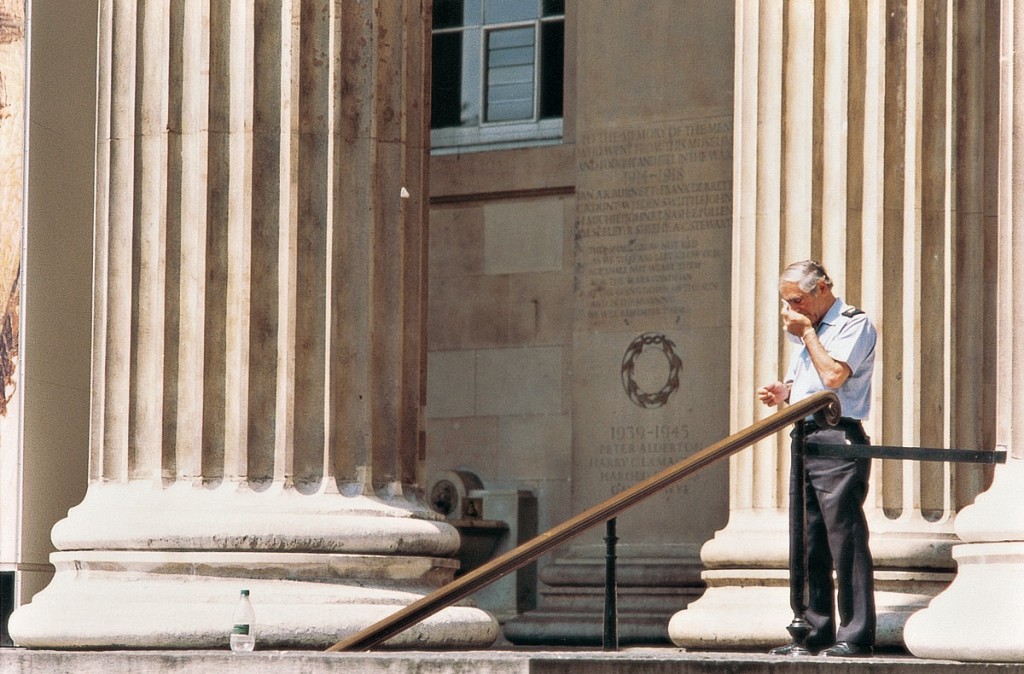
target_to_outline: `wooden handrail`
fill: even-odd
[[[801,419],[821,412],[827,424],[833,425],[839,421],[840,407],[838,398],[833,391],[824,391],[788,406],[772,415],[702,450],[614,496],[592,507],[483,565],[381,620],[329,647],[326,651],[366,651],[419,622],[510,573],[530,563],[554,548],[576,537],[592,527],[615,517],[623,511],[717,461],[733,454]]]

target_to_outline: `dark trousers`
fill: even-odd
[[[806,510],[808,609],[804,615],[812,630],[805,641],[810,648],[822,649],[840,640],[865,646],[874,645],[876,620],[873,578],[873,563],[868,543],[869,531],[863,510],[871,467],[870,459],[852,459],[806,456],[804,460]],[[835,444],[869,444],[860,423],[845,421],[839,428],[822,428],[808,422],[806,441],[810,443]],[[790,490],[790,505],[799,503],[796,482],[791,475]],[[836,624],[836,594],[838,598],[838,628]]]

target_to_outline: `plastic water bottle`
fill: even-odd
[[[255,646],[254,623],[254,611],[250,599],[248,589],[242,589],[240,595],[238,605],[235,612],[234,625],[229,639],[230,647],[233,652],[252,652]]]

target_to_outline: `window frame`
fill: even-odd
[[[479,123],[469,126],[451,126],[430,129],[432,154],[448,154],[468,151],[530,146],[560,144],[563,132],[564,106],[562,116],[541,118],[543,24],[562,23],[564,32],[565,13],[545,16],[541,5],[540,16],[534,19],[492,23],[471,24],[468,29],[480,31],[476,61],[480,70],[479,84],[475,94],[479,112]],[[534,35],[532,114],[530,119],[486,121],[488,82],[488,43],[490,35],[495,32],[525,27],[532,27]],[[438,34],[467,33],[466,24],[431,30],[432,38]],[[563,64],[564,60],[564,42],[563,38]]]

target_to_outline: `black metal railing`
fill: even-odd
[[[328,651],[365,651],[375,646],[508,574],[532,562],[544,554],[599,524],[611,521],[620,513],[714,463],[751,445],[802,419],[814,415],[830,426],[836,424],[841,416],[838,397],[832,391],[825,391],[788,406],[772,415],[700,451],[624,491],[602,502],[477,568],[383,619],[331,646]],[[609,640],[616,643],[615,618],[606,619],[605,634],[606,648],[613,647]],[[614,572],[614,550],[615,532],[613,523],[608,529],[609,559]]]

